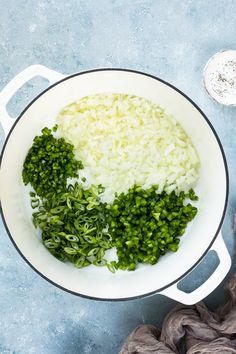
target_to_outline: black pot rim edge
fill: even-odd
[[[25,257],[16,244],[9,230],[3,211],[1,201],[0,202],[0,213],[6,230],[11,241],[18,252],[28,265],[38,274],[47,281],[58,288],[74,295],[91,300],[112,302],[125,301],[139,299],[154,295],[159,293],[177,283],[193,270],[205,256],[210,249],[219,233],[223,223],[227,208],[229,189],[229,176],[227,162],[223,148],[219,138],[212,124],[200,108],[183,92],[173,85],[153,75],[144,72],[131,69],[113,68],[99,68],[80,72],[69,75],[53,84],[48,87],[35,97],[25,108],[16,119],[5,140],[2,148],[0,160],[0,168],[1,166],[2,160],[8,140],[15,126],[24,114],[35,101],[45,93],[55,86],[76,76],[102,71],[120,71],[143,75],[156,80],[170,87],[187,99],[199,112],[206,121],[214,135],[220,148],[224,163],[226,179],[226,191],[224,207],[223,211],[217,230],[208,247],[195,264],[191,267],[183,274],[174,281],[160,288],[150,292],[139,295],[121,298],[101,298],[78,293],[68,289],[56,283],[43,274],[31,264],[29,260]]]

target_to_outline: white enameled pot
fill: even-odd
[[[34,65],[27,68],[15,77],[0,93],[0,119],[6,138],[1,157],[0,184],[1,212],[6,229],[13,243],[26,262],[43,277],[55,285],[74,294],[94,299],[109,300],[123,300],[141,297],[159,293],[186,304],[192,304],[198,302],[214,290],[226,275],[230,268],[231,260],[220,231],[226,208],[228,193],[228,175],[226,162],[222,147],[214,129],[202,111],[183,93],[171,85],[157,78],[147,74],[130,70],[116,69],[102,69],[79,73],[67,77],[40,65]],[[52,126],[56,115],[63,106],[86,95],[90,95],[100,92],[126,93],[144,97],[162,106],[178,120],[192,140],[198,152],[201,162],[201,168],[199,182],[195,189],[200,198],[198,205],[199,212],[181,239],[179,251],[175,253],[168,253],[154,266],[140,266],[135,272],[127,272],[119,271],[115,274],[110,273],[105,267],[90,266],[83,269],[78,269],[69,264],[62,263],[53,257],[41,243],[32,224],[29,209],[26,204],[26,191],[22,184],[21,175],[23,163],[28,150],[32,144],[32,140],[44,126]],[[50,86],[33,100],[15,121],[7,113],[6,106],[13,95],[20,87],[35,76],[41,76],[49,80]],[[205,283],[191,293],[186,293],[178,289],[178,282],[190,272],[203,258],[211,250],[215,250],[219,258],[219,265]]]

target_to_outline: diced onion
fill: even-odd
[[[93,176],[94,183],[103,185],[106,189],[107,198],[115,193],[127,192],[134,184],[147,188],[154,184],[158,185],[158,192],[186,191],[196,183],[200,164],[198,155],[191,141],[179,123],[171,116],[166,114],[161,107],[141,97],[122,94],[105,93],[87,96],[65,107],[60,113],[57,119],[60,133],[65,139],[74,145],[76,157],[82,161],[86,170]]]

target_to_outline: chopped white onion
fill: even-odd
[[[106,188],[107,198],[115,193],[126,192],[135,183],[147,188],[154,184],[159,185],[158,192],[175,190],[178,192],[182,190],[186,191],[196,183],[200,164],[197,153],[186,133],[177,121],[171,116],[166,114],[161,107],[141,97],[122,94],[103,93],[85,97],[65,107],[58,116],[59,133],[68,141],[74,145],[77,158],[82,160],[85,167],[93,177],[94,183],[101,184]]]

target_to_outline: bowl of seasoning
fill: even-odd
[[[211,97],[216,101],[221,104],[228,106],[236,106],[236,50],[224,50],[217,53],[210,58],[206,65],[204,69],[203,76],[203,82],[206,90]]]

